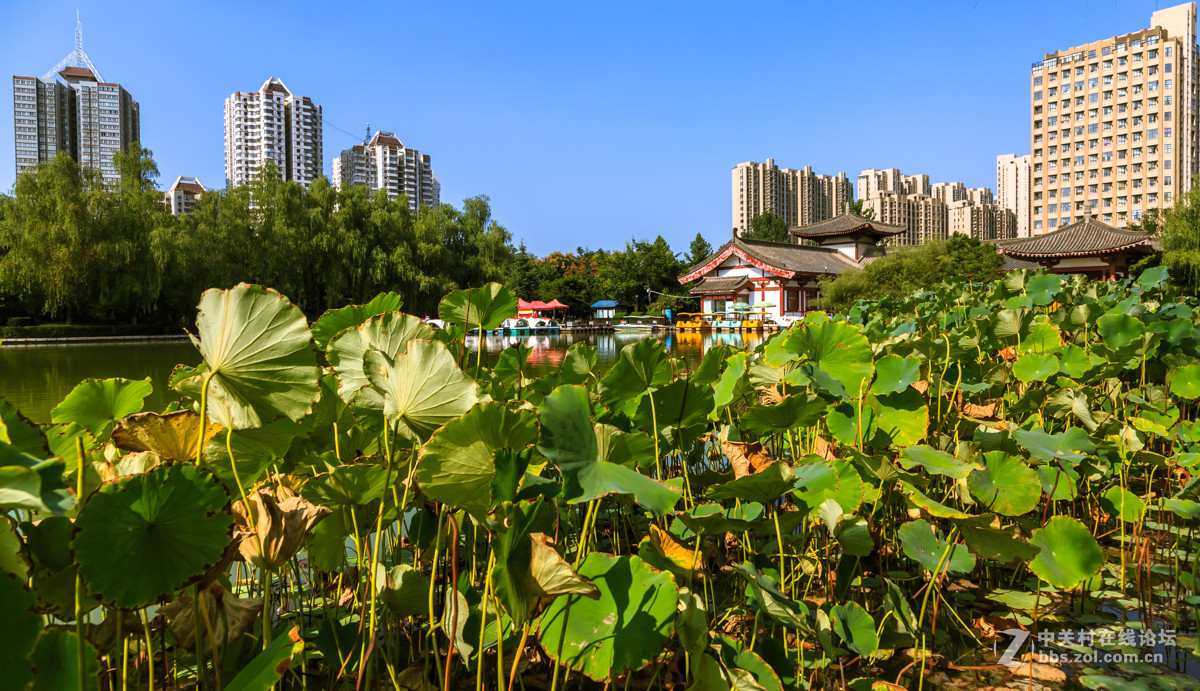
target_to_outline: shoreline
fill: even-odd
[[[0,348],[22,346],[57,345],[134,342],[171,341],[185,341],[189,338],[187,334],[159,334],[161,335],[99,336],[46,337],[32,337],[0,338]]]

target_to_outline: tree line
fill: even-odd
[[[151,324],[174,328],[189,324],[202,291],[212,287],[227,288],[242,281],[269,285],[281,291],[311,316],[345,304],[365,302],[382,291],[396,291],[404,297],[405,310],[418,315],[435,314],[439,298],[453,290],[501,280],[527,300],[561,300],[582,316],[594,301],[609,297],[643,309],[673,305],[684,292],[676,280],[680,270],[712,250],[699,234],[686,256],[674,252],[663,238],[632,240],[616,251],[580,249],[539,258],[513,243],[513,235],[493,218],[487,196],[468,197],[459,209],[449,204],[410,210],[406,198],[389,199],[382,190],[372,195],[361,185],[339,191],[322,176],[307,187],[283,180],[269,163],[249,185],[204,192],[190,215],[172,216],[155,184],[159,173],[150,151],[136,146],[113,157],[121,180],[105,186],[98,172],[62,155],[17,178],[12,195],[0,195],[0,326],[7,320]]]

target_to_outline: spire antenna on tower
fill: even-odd
[[[82,23],[77,9],[77,26],[75,32],[75,45],[74,50],[43,76],[43,80],[54,80],[60,71],[69,67],[75,67],[89,70],[99,83],[105,81],[99,71],[92,62],[83,49],[82,38]]]

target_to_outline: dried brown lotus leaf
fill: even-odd
[[[275,571],[291,559],[300,548],[307,534],[318,522],[331,513],[330,509],[313,504],[286,487],[279,487],[272,489],[255,490],[247,499],[253,520],[247,516],[245,503],[235,501],[232,508],[238,530],[239,550],[246,561],[257,567]]]
[[[733,467],[736,479],[741,478],[759,472],[769,466],[773,461],[762,452],[762,444],[758,442],[742,443],[727,441],[721,441],[722,449]]]
[[[199,630],[206,648],[210,643],[209,634],[219,647],[229,644],[250,631],[262,607],[262,598],[239,598],[225,590],[221,584],[215,583],[201,591],[200,605],[201,615],[204,619]],[[159,612],[168,619],[170,631],[183,648],[195,648],[197,625],[194,615],[196,611],[190,594],[184,592],[174,601],[160,608]]]
[[[178,461],[195,460],[201,417],[193,411],[187,410],[165,414],[150,412],[134,414],[118,421],[112,435],[113,442],[118,448],[135,452],[146,451],[154,453],[163,458]],[[205,436],[205,444],[216,434],[223,429],[220,424],[208,424]]]

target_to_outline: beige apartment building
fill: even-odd
[[[778,167],[773,159],[768,158],[765,163],[743,162],[732,169],[732,227],[740,233],[750,229],[753,217],[768,210],[785,219],[789,227],[797,227],[828,219],[843,213],[848,204],[853,201],[854,188],[844,172],[839,172],[836,176],[815,174],[809,165],[799,170]]]
[[[1197,157],[1196,9],[1194,2],[1153,12],[1149,28],[1048,54],[1031,68],[1031,180],[1030,185],[1031,233],[1039,236],[1091,216],[1117,228],[1138,221],[1148,209],[1168,207],[1191,186],[1191,179],[1200,169]]]
[[[965,198],[948,204],[948,229],[950,235],[966,235],[982,241],[1015,238],[1017,220],[1014,212],[992,201],[976,201],[976,199],[991,199],[990,189],[984,188],[975,188],[987,191],[987,195],[978,195],[974,198]]]
[[[197,202],[206,190],[200,181],[194,177],[178,176],[169,189],[164,192],[164,203],[175,216],[192,213]]]
[[[997,173],[996,202],[1002,207],[1014,213],[1015,221],[1015,237],[1030,237],[1030,170],[1031,156],[1027,154],[1022,156],[1011,154],[997,156]]]

